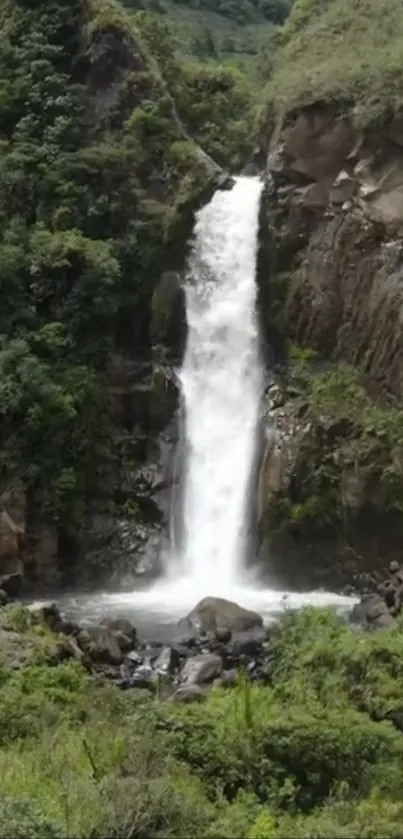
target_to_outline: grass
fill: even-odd
[[[283,46],[277,51],[273,75],[267,90],[268,98],[274,100],[278,113],[317,101],[345,103],[349,108],[352,104],[355,121],[362,126],[378,120],[388,113],[397,111],[403,102],[403,7],[400,0],[362,0],[355,2],[348,0],[297,0],[283,33]]]
[[[0,691],[0,838],[10,835],[32,839],[63,839],[72,835],[85,839],[109,836],[118,839],[177,839],[189,835],[205,839],[280,839],[284,837],[397,837],[402,813],[400,785],[403,762],[403,739],[389,722],[374,722],[374,710],[380,718],[387,710],[399,707],[402,675],[403,635],[400,627],[370,635],[355,631],[329,611],[309,609],[297,615],[289,613],[268,636],[272,661],[271,685],[251,685],[244,675],[233,690],[214,689],[203,706],[180,706],[148,700],[136,702],[136,692],[124,693],[93,679],[76,664],[31,664],[21,671],[3,670]],[[22,645],[31,638],[32,628],[26,628],[20,638]],[[20,726],[10,728],[10,706]]]

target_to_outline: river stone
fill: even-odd
[[[101,663],[117,665],[122,663],[123,659],[123,655],[117,639],[113,633],[104,626],[88,628],[87,632],[90,639],[87,652],[93,660]]]
[[[114,633],[121,633],[128,638],[130,638],[134,645],[136,641],[136,630],[129,620],[125,618],[106,618],[101,621],[102,625],[106,626],[107,629]]]
[[[181,681],[194,684],[203,684],[211,682],[221,674],[223,665],[221,657],[217,655],[208,653],[190,657],[185,663],[181,671]]]
[[[240,632],[263,626],[263,619],[259,614],[251,610],[245,609],[236,603],[222,598],[214,597],[210,596],[202,599],[190,613],[178,623],[178,627],[184,631],[188,631],[195,630],[199,632],[204,632],[215,631],[219,628],[226,628],[234,632]]]
[[[228,646],[228,650],[233,657],[236,658],[242,656],[256,656],[261,649],[266,637],[265,629],[261,626],[257,626],[241,632],[233,633],[231,642]]]
[[[199,702],[203,701],[206,697],[206,695],[202,688],[198,685],[193,683],[189,683],[178,688],[173,695],[169,698],[169,701],[186,703],[195,702]]]
[[[221,686],[226,688],[233,687],[237,685],[239,676],[237,668],[233,668],[228,670],[224,671],[219,679],[217,679],[217,684]]]
[[[354,606],[351,615],[351,621],[366,625],[367,627],[376,629],[387,628],[394,625],[395,622],[387,607],[386,603],[382,597],[377,594],[370,594],[362,597],[360,602]]]
[[[132,687],[145,688],[152,690],[154,689],[153,680],[153,673],[151,667],[145,665],[141,665],[135,672],[131,677],[130,684]]]
[[[180,659],[180,656],[177,650],[168,646],[163,648],[158,657],[154,663],[154,668],[156,672],[163,675],[168,673],[172,674],[178,667]]]
[[[230,642],[232,635],[231,629],[226,626],[218,626],[215,631],[215,639],[221,644],[226,644]]]

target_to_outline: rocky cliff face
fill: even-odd
[[[398,114],[373,129],[358,131],[345,108],[318,103],[289,113],[279,134],[274,139],[266,168],[267,190],[265,215],[276,254],[276,264],[261,274],[262,300],[277,295],[285,337],[299,348],[286,374],[287,384],[268,420],[269,438],[261,472],[260,509],[262,553],[281,578],[312,580],[312,574],[326,584],[337,578],[346,582],[348,577],[399,555],[403,532],[403,480],[400,464],[403,451],[398,407],[403,397],[402,281],[403,277],[403,118]],[[296,374],[305,350],[311,361],[303,379]]]

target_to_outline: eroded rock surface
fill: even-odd
[[[318,103],[287,116],[279,141],[269,156],[267,167],[270,212],[277,227],[276,241],[278,266],[288,274],[285,308],[287,333],[294,341],[317,349],[323,358],[361,364],[378,387],[403,399],[403,346],[401,325],[403,260],[403,121],[399,115],[387,121],[376,131],[359,132],[348,117],[332,106]]]

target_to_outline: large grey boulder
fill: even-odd
[[[194,631],[203,633],[226,627],[233,632],[240,632],[263,626],[263,620],[261,616],[254,611],[246,609],[234,602],[222,598],[210,596],[203,598],[189,614],[179,622],[178,627],[185,632],[189,632]]]
[[[380,595],[373,593],[374,594],[364,595],[359,602],[354,607],[351,614],[351,622],[358,623],[370,628],[377,629],[388,628],[394,625],[395,621],[389,610],[385,601]]]
[[[199,684],[198,685],[210,683],[222,673],[223,665],[221,657],[217,655],[208,653],[203,653],[189,658],[182,669],[180,676],[182,681],[185,683]]]

